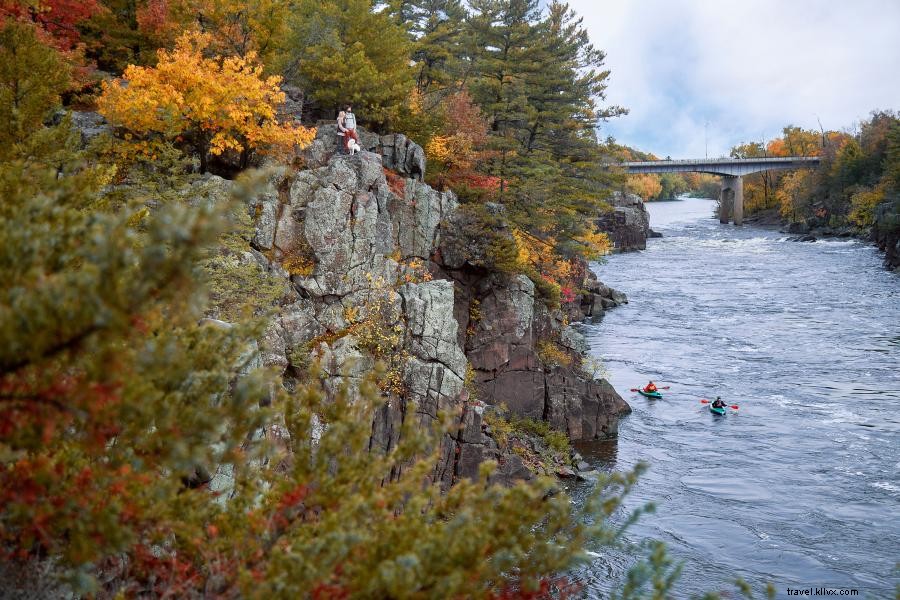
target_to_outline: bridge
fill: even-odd
[[[812,168],[818,166],[821,157],[797,156],[793,157],[759,158],[748,158],[742,159],[732,158],[684,160],[665,160],[626,162],[618,164],[630,174],[696,172],[723,176],[719,214],[720,222],[727,223],[732,214],[735,225],[741,225],[743,217],[743,176],[770,170],[784,170],[802,168]]]

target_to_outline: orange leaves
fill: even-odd
[[[140,137],[161,134],[172,141],[180,136],[193,142],[201,154],[201,163],[205,164],[206,153],[217,155],[227,151],[243,152],[253,149],[264,153],[285,154],[297,147],[306,147],[314,138],[315,130],[277,122],[277,107],[286,97],[280,89],[280,76],[264,77],[262,66],[255,63],[255,56],[252,52],[245,57],[205,58],[203,52],[211,42],[208,35],[196,33],[186,33],[180,37],[173,51],[160,50],[156,68],[129,66],[124,73],[126,83],[104,84],[103,93],[98,102],[99,111],[113,123]]]
[[[525,267],[530,267],[536,270],[545,281],[558,288],[564,282],[568,282],[576,274],[577,266],[573,261],[562,258],[552,250],[557,244],[554,238],[541,239],[520,230],[512,231],[518,247],[518,262]]]
[[[389,188],[393,194],[400,198],[405,198],[405,179],[394,171],[383,166],[383,171],[385,175]]]
[[[781,157],[788,156],[786,145],[783,138],[777,138],[768,142],[766,149],[768,155],[776,157]]]
[[[80,35],[77,25],[101,10],[96,0],[41,0],[37,2],[22,0],[0,0],[0,20],[7,15],[22,20],[31,20],[44,32],[50,37],[51,44],[58,49],[64,51],[71,50],[77,46],[80,40]]]
[[[440,131],[430,139],[425,148],[429,160],[440,174],[437,183],[440,188],[446,183],[452,185],[456,183],[483,190],[492,189],[490,185],[481,185],[489,182],[472,182],[464,180],[474,175],[474,170],[480,162],[489,157],[485,148],[488,137],[488,125],[478,106],[474,104],[467,91],[463,90],[444,100],[441,107],[444,123]]]

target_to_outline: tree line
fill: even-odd
[[[793,125],[785,126],[779,136],[767,141],[741,143],[731,149],[729,155],[734,158],[760,158],[802,156],[820,156],[822,162],[814,169],[801,169],[794,171],[766,171],[744,176],[744,210],[748,215],[767,210],[776,210],[784,220],[814,226],[867,228],[873,225],[876,207],[881,203],[897,199],[900,194],[900,116],[893,110],[878,110],[848,130],[809,130]],[[685,174],[631,175],[626,178],[625,188],[647,200],[670,199],[682,193],[717,199],[719,191],[719,177],[710,175],[686,173]],[[611,153],[621,160],[656,160],[656,156],[610,142]]]

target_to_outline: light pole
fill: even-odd
[[[708,137],[707,133],[709,121],[708,122],[708,118],[705,122],[704,128],[705,150],[705,158],[708,159]]]

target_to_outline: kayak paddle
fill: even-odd
[[[700,403],[707,404],[711,402],[710,400],[706,399],[702,399],[701,398]],[[726,405],[735,410],[739,409],[739,405]]]
[[[656,388],[658,389],[656,390],[669,390],[671,386],[660,386]],[[643,391],[645,390],[634,388],[633,388],[628,391],[635,392]]]

